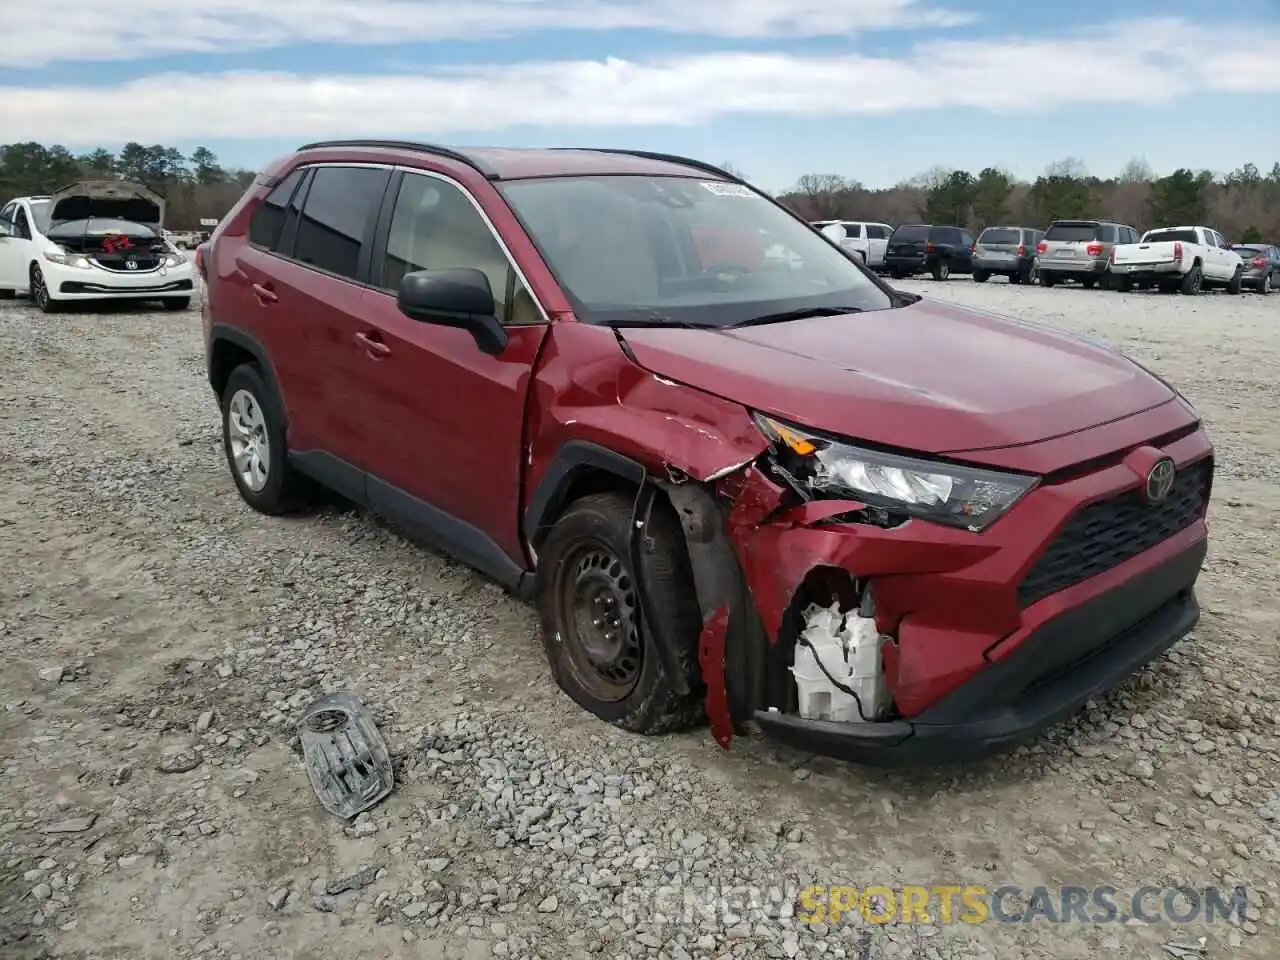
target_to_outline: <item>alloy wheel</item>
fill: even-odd
[[[271,463],[271,448],[264,411],[257,399],[250,391],[242,389],[234,393],[228,407],[228,435],[235,469],[240,480],[252,493],[259,493],[264,489],[269,479]]]

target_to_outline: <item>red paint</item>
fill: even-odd
[[[721,607],[708,617],[703,627],[699,640],[699,663],[706,687],[705,708],[713,736],[721,748],[728,749],[734,735],[728,703],[725,675],[725,646],[729,614],[728,607]]]
[[[570,302],[493,181],[468,164],[432,153],[365,147],[309,151],[306,161],[391,164],[444,174],[468,192],[489,218],[549,322],[507,327],[510,343],[497,357],[479,351],[468,332],[406,319],[391,295],[318,272],[249,245],[247,226],[260,201],[302,158],[284,158],[241,199],[197,256],[208,281],[203,323],[231,323],[265,345],[286,412],[291,449],[328,451],[485,532],[521,569],[533,566],[521,521],[553,457],[569,440],[590,441],[637,461],[658,477],[675,468],[732,500],[727,529],[770,641],[775,641],[796,590],[815,565],[835,566],[874,583],[879,628],[897,637],[885,660],[899,711],[912,718],[1058,612],[1152,566],[1187,540],[1204,535],[1204,523],[1100,576],[1020,611],[1015,587],[1062,525],[1080,506],[1134,487],[1159,449],[1182,465],[1211,452],[1203,432],[1160,440],[1195,427],[1195,416],[1170,388],[1115,353],[1050,330],[928,300],[894,310],[718,331],[665,328],[610,329],[576,322]],[[981,535],[917,520],[892,529],[831,519],[860,508],[856,502],[800,503],[755,464],[768,446],[751,418],[752,409],[859,441],[1053,477]],[[481,154],[505,176],[617,173],[692,175],[676,163],[585,152],[491,151]],[[707,618],[698,641],[713,732],[723,746],[731,739],[724,676],[726,609]],[[700,262],[757,265],[764,252],[758,240],[710,226],[692,239]]]
[[[108,253],[114,253],[120,251],[132,249],[134,245],[128,236],[122,235],[113,235],[105,237],[102,243],[102,249]]]

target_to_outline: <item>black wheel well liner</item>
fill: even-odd
[[[644,482],[647,475],[645,467],[636,460],[596,443],[580,440],[570,440],[558,449],[533,493],[523,520],[523,531],[530,548],[537,550],[566,506],[582,496],[612,490],[637,491]]]
[[[220,398],[233,371],[245,363],[256,363],[280,404],[281,410],[286,417],[284,400],[274,368],[264,345],[253,336],[238,328],[223,324],[214,323],[210,332],[207,351],[207,370],[209,385]]]

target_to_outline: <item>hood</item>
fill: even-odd
[[[95,218],[79,220],[54,221],[44,234],[49,240],[58,241],[66,239],[105,237],[116,235],[127,235],[135,239],[150,240],[160,240],[163,234],[153,225],[129,220]]]
[[[671,328],[634,328],[621,331],[638,363],[652,372],[804,426],[881,445],[935,454],[957,453],[1026,444],[1070,434],[1158,406],[1176,397],[1171,389],[1127,359],[1107,348],[1038,326],[934,301],[924,300],[899,309],[716,331]]]
[[[163,222],[165,200],[143,185],[115,180],[87,180],[68,185],[56,191],[50,198],[50,227],[60,223],[93,219],[112,219],[130,221],[159,229]]]

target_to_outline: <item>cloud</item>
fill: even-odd
[[[698,124],[726,114],[806,116],[828,121],[853,115],[964,107],[1001,111],[1053,109],[1071,103],[1133,103],[1139,107],[1205,91],[1233,93],[1280,91],[1280,74],[1264,67],[1270,51],[1280,48],[1280,31],[1254,28],[1207,28],[1167,19],[1116,24],[1080,35],[1049,40],[952,41],[921,44],[902,59],[730,52],[639,62],[620,60],[535,62],[455,68],[419,74],[304,77],[281,72],[154,76],[111,87],[0,88],[0,126],[8,138],[79,144],[241,138],[476,134],[516,126],[571,128]]]
[[[120,6],[101,0],[61,0],[53,17],[42,4],[6,0],[0,12],[0,65],[30,67],[75,60],[134,60],[165,54],[235,53],[308,43],[377,44],[489,39],[540,30],[604,31],[626,29],[648,29],[679,34],[742,38],[846,36],[867,30],[953,26],[973,21],[973,16],[934,5],[933,0],[566,0],[200,0],[128,0],[126,16]]]

